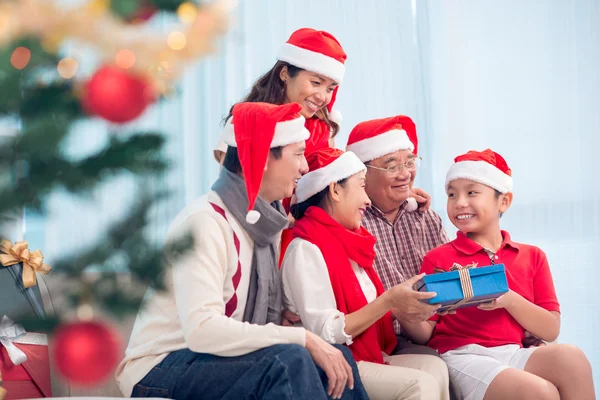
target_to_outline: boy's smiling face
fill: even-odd
[[[457,179],[450,182],[447,189],[447,212],[450,220],[461,232],[466,233],[483,234],[487,232],[491,229],[495,230],[499,230],[499,222],[500,214],[505,212],[510,206],[512,202],[512,193],[499,194],[491,187],[466,179]]]

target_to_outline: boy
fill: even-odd
[[[560,328],[560,310],[546,256],[538,247],[513,242],[508,232],[500,230],[499,219],[508,210],[513,200],[511,170],[500,155],[488,149],[481,152],[471,151],[456,158],[446,177],[447,207],[448,217],[459,230],[456,239],[429,252],[424,259],[421,272],[431,274],[436,267],[447,271],[456,263],[462,266],[483,266],[501,263],[505,265],[509,291],[492,302],[458,310],[454,313],[434,315],[429,321],[409,324],[405,327],[409,336],[418,343],[426,343],[439,352],[448,365],[451,380],[463,399],[595,399],[590,363],[582,351],[573,346],[556,344],[539,347],[521,348],[525,329],[545,341],[554,341],[558,336]]]

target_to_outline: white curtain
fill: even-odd
[[[501,226],[510,232],[514,240],[540,246],[548,256],[562,311],[562,327],[559,342],[575,344],[582,348],[593,364],[597,391],[600,384],[600,345],[597,339],[600,322],[598,290],[600,274],[595,258],[600,245],[600,182],[596,176],[595,158],[600,141],[600,5],[597,0],[545,1],[540,0],[518,1],[464,0],[459,2],[417,2],[417,19],[431,45],[420,48],[423,59],[428,59],[431,102],[428,118],[431,128],[428,140],[434,207],[445,216],[444,177],[454,157],[469,150],[491,148],[504,155],[512,169],[515,184],[513,205],[501,219]],[[450,233],[456,231],[445,219]]]
[[[159,128],[169,136],[168,154],[176,161],[173,170],[155,184],[173,189],[173,197],[156,208],[154,235],[160,241],[170,221],[183,205],[209,189],[218,171],[211,152],[221,130],[220,122],[232,104],[244,97],[253,82],[274,64],[277,50],[295,29],[306,26],[329,31],[339,39],[348,55],[347,70],[336,104],[345,117],[336,144],[343,149],[352,126],[363,120],[401,114],[411,115],[417,124],[424,163],[416,183],[433,195],[435,209],[442,216],[452,237],[455,230],[446,220],[443,179],[453,157],[467,150],[490,147],[505,155],[515,174],[515,202],[501,222],[515,240],[540,246],[548,255],[562,307],[563,328],[559,341],[576,344],[586,351],[600,378],[600,347],[595,339],[600,327],[600,302],[594,292],[600,275],[593,260],[594,250],[600,247],[600,185],[594,177],[594,156],[600,143],[600,10],[597,0],[462,1],[356,0],[302,1],[254,0],[240,1],[230,30],[220,43],[217,54],[189,67],[179,87],[179,96],[150,108],[140,121],[127,127]],[[115,188],[102,187],[94,204],[57,195],[51,200],[49,218],[28,218],[26,237],[51,256],[93,238],[93,232],[127,208],[131,186],[124,178]],[[79,143],[92,146],[105,140],[106,125],[96,121],[80,126]],[[167,32],[173,21],[156,22]]]
[[[421,116],[422,82],[411,2],[407,1],[309,0],[301,2],[258,0],[240,2],[232,29],[223,42],[219,54],[189,69],[183,84],[183,135],[188,146],[184,149],[186,166],[185,185],[186,199],[190,200],[208,189],[217,171],[217,165],[212,160],[211,150],[220,132],[219,122],[233,104],[245,96],[254,82],[275,64],[277,51],[293,31],[304,26],[330,31],[341,42],[348,55],[346,74],[340,88],[336,106],[343,114],[342,130],[336,142],[339,147],[345,147],[348,133],[355,124],[366,119],[382,117],[399,113]]]

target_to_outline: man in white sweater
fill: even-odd
[[[368,399],[349,350],[340,346],[334,347],[303,328],[280,326],[282,295],[281,278],[277,267],[280,233],[288,224],[279,201],[292,195],[298,180],[308,169],[303,153],[309,133],[305,128],[300,105],[295,103],[278,106],[262,103],[241,103],[235,106],[232,119],[226,126],[225,138],[228,148],[221,174],[209,193],[190,204],[176,217],[167,234],[167,242],[174,242],[190,233],[194,240],[193,248],[177,256],[167,254],[166,290],[160,292],[149,289],[143,306],[138,314],[125,357],[117,369],[117,380],[124,395],[135,397],[163,397],[179,399],[323,399],[327,398]]]

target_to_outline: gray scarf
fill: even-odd
[[[254,241],[254,249],[251,270],[249,291],[243,318],[244,321],[262,325],[271,322],[279,325],[281,321],[282,301],[282,284],[276,251],[277,241],[282,230],[288,225],[288,220],[280,202],[275,202],[270,205],[261,198],[257,197],[254,208],[262,215],[256,224],[250,224],[246,222],[246,217],[248,206],[247,190],[243,178],[231,172],[223,167],[219,177],[211,189],[218,194],[228,210]]]

